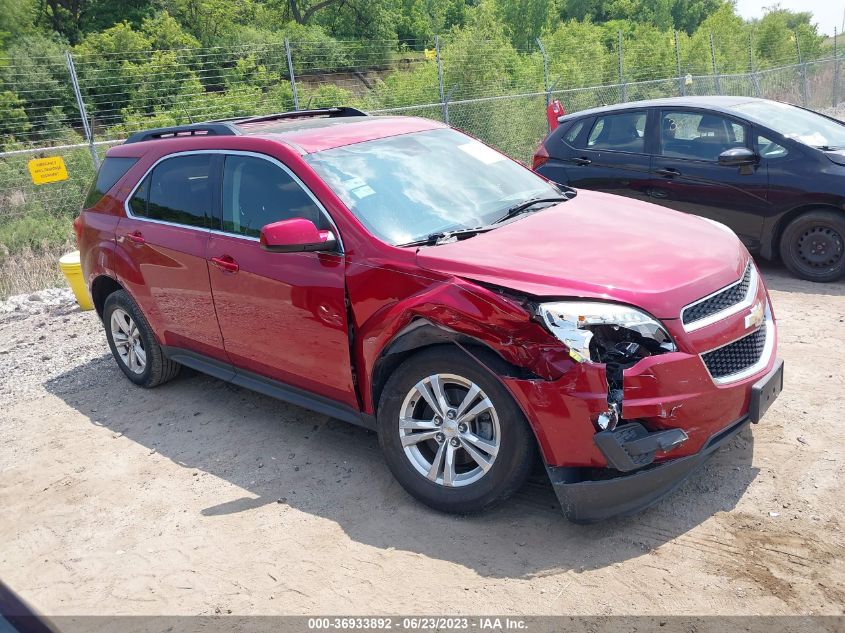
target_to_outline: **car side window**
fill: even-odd
[[[647,114],[645,111],[635,111],[597,117],[588,138],[587,148],[596,150],[601,149],[637,153],[644,153],[645,143],[645,130]]]
[[[310,220],[320,229],[329,229],[328,222],[320,208],[303,188],[289,173],[270,161],[253,156],[229,155],[225,159],[223,174],[223,228],[225,232],[252,237],[258,237],[263,226],[277,221],[295,218],[304,218]]]
[[[568,129],[564,135],[564,139],[567,144],[573,145],[583,129],[585,124],[585,119],[580,119],[582,120],[577,121]]]
[[[771,159],[783,157],[788,154],[788,150],[784,147],[759,134],[757,140],[758,153],[763,158]]]
[[[169,158],[160,162],[144,180],[138,188],[130,201],[130,208],[133,216],[202,228],[216,228],[212,211],[212,188],[210,183],[212,154],[196,154]]]
[[[661,154],[665,156],[708,161],[716,161],[721,153],[733,147],[746,147],[746,131],[744,126],[724,117],[711,113],[662,111],[660,120]]]

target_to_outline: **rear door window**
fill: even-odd
[[[130,210],[134,216],[188,226],[203,228],[218,228],[212,209],[212,154],[196,154],[169,158],[158,164],[139,187],[130,201]]]
[[[608,150],[637,153],[644,153],[645,147],[645,131],[647,116],[647,111],[635,111],[601,116],[597,117],[588,138],[587,149],[600,150]]]
[[[99,170],[95,179],[90,188],[83,207],[87,209],[94,206],[127,172],[138,160],[138,158],[130,157],[106,157],[103,162]]]

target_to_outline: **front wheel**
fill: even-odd
[[[780,255],[786,267],[800,278],[816,282],[832,282],[845,275],[845,216],[841,212],[822,210],[807,211],[795,219],[787,226],[782,235],[780,245]]]
[[[105,302],[103,312],[103,321],[109,346],[120,368],[130,381],[140,386],[150,388],[173,379],[179,371],[180,365],[165,357],[147,320],[134,300],[127,292],[120,290],[109,295]]]
[[[433,508],[446,512],[467,513],[481,511],[510,496],[523,484],[531,471],[535,454],[533,437],[524,416],[507,391],[493,375],[456,348],[434,347],[411,356],[393,374],[382,392],[378,413],[379,439],[387,462],[395,477],[410,494]]]

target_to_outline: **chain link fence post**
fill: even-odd
[[[800,39],[797,30],[794,34],[798,61],[799,72],[801,76],[801,82],[800,89],[802,104],[805,108],[807,106],[809,98],[808,91],[807,72],[806,65],[803,60],[800,44]]]
[[[681,70],[681,60],[679,40],[677,29],[673,31],[674,37],[674,44],[676,63],[676,72],[678,79],[678,92],[679,96],[685,96],[686,91],[685,84],[685,80]]]
[[[838,34],[836,26],[834,30],[833,53],[834,57],[834,76],[832,92],[832,107],[837,107],[839,102],[840,68],[840,64],[838,52]]]
[[[448,103],[445,97],[444,86],[443,69],[440,46],[439,35],[435,35],[435,47],[438,79],[440,103],[441,105],[441,112],[444,123],[449,124],[449,118]]]
[[[546,50],[540,38],[536,38],[536,42],[542,55],[543,63],[543,78],[545,97],[546,108],[548,108],[551,103],[551,93],[552,91],[549,80],[549,73],[548,58]],[[549,122],[549,128],[551,132],[551,125]]]
[[[709,35],[709,39],[711,55],[713,73],[715,82],[716,91],[718,95],[722,95],[721,84],[721,79],[718,70],[715,48],[714,37],[712,31]]]
[[[299,103],[297,87],[292,60],[292,55],[289,40],[286,36],[284,41],[285,47],[286,59],[290,78],[290,82],[294,104],[294,108],[297,112],[299,109]]]
[[[752,90],[755,97],[761,97],[761,89],[758,76],[756,70],[754,55],[753,35],[749,32],[749,69],[752,86]]]
[[[71,52],[66,50],[66,63],[75,97],[80,115],[85,136],[95,169],[99,169],[100,165],[100,161],[94,144],[92,128],[88,119],[85,105],[82,96]]]
[[[618,78],[620,86],[622,102],[628,102],[627,85],[625,82],[623,60],[623,38],[621,30],[617,32],[618,72]]]

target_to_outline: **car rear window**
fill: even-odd
[[[138,160],[138,158],[132,157],[106,157],[103,162],[90,188],[84,203],[84,208],[91,208],[117,183]]]
[[[601,116],[597,118],[588,138],[587,147],[596,150],[600,149],[639,153],[643,153],[645,142],[644,135],[647,113],[643,111],[637,111]]]

